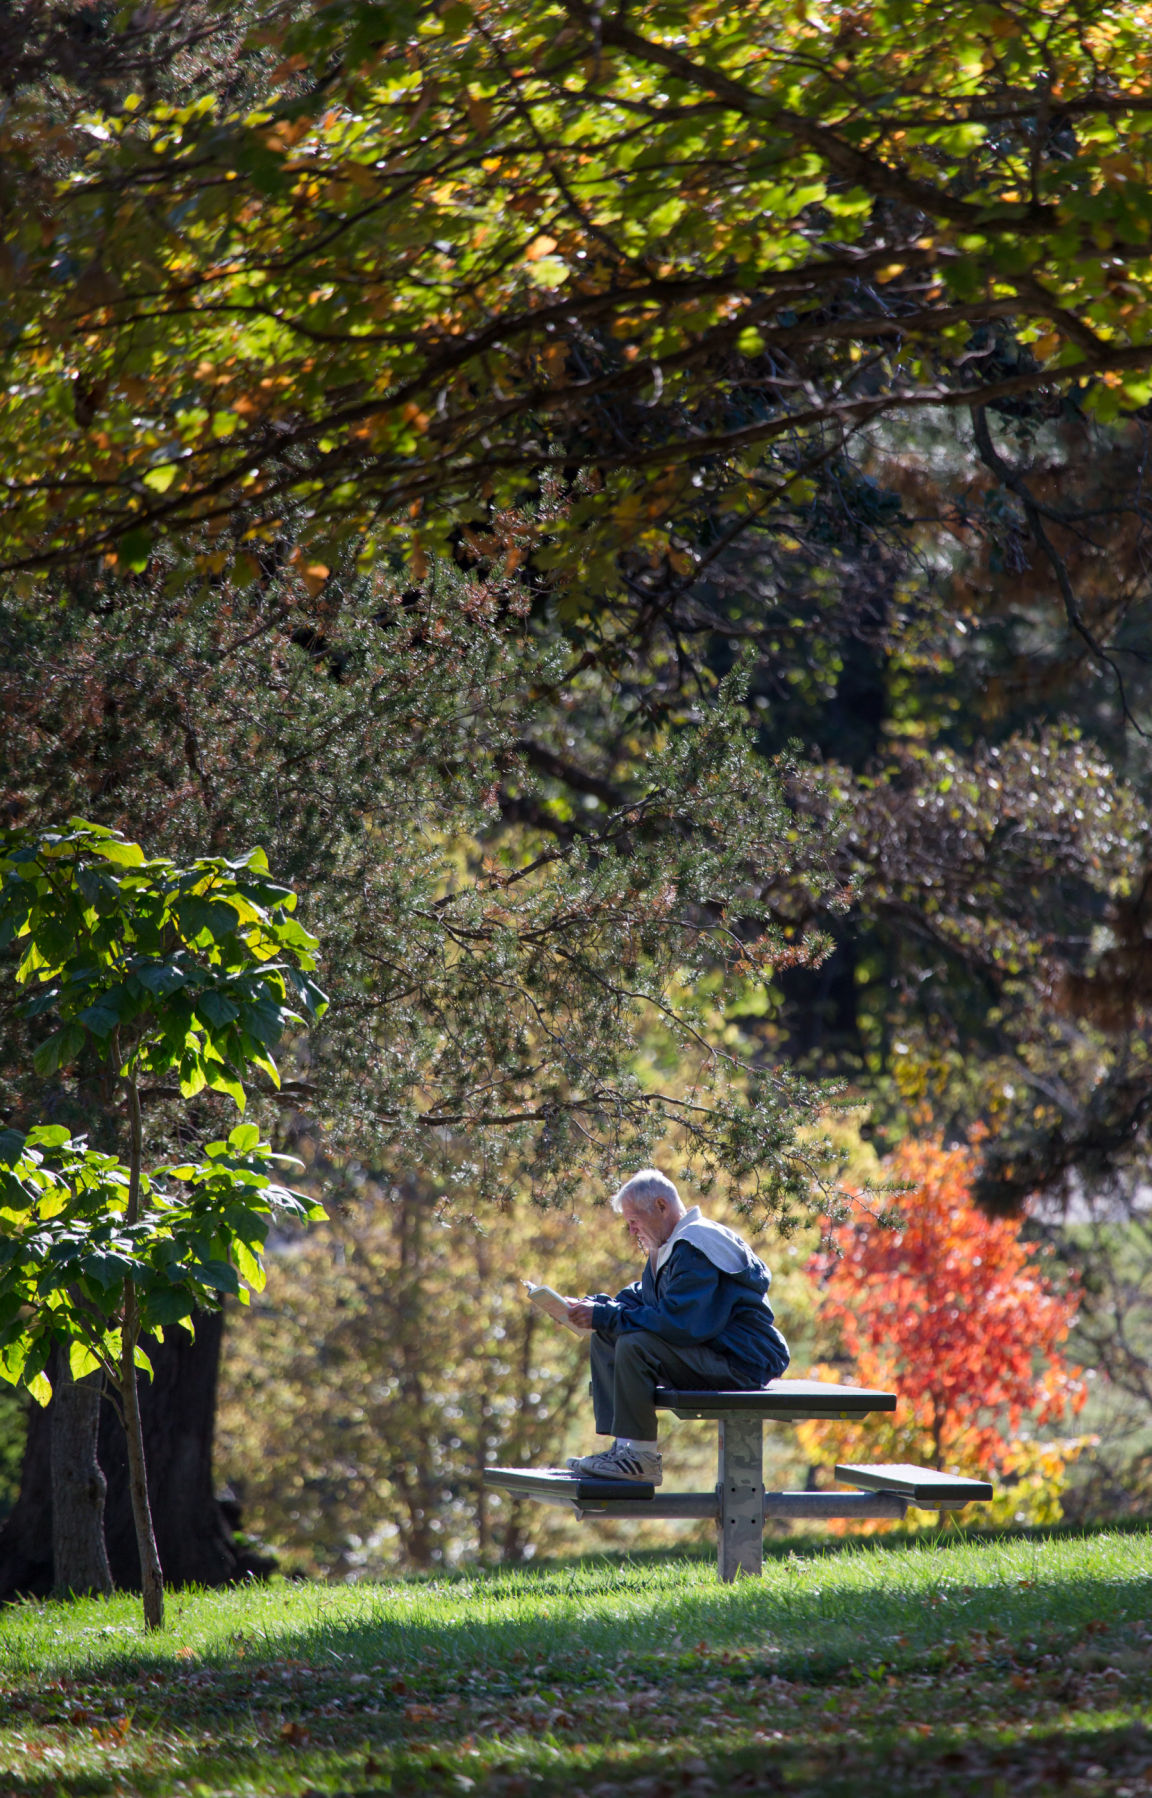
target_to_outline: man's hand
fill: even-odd
[[[586,1300],[568,1300],[568,1315],[570,1322],[580,1327],[590,1329],[594,1327],[593,1314],[593,1304]]]

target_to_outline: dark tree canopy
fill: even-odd
[[[150,65],[136,23],[117,63],[118,14],[93,31],[95,73],[60,52],[62,12],[14,8],[26,74],[6,112],[4,494],[0,523],[6,564],[32,569],[98,550],[140,567],[157,537],[228,526],[258,556],[290,518],[302,566],[319,584],[347,550],[396,535],[415,565],[480,508],[516,501],[549,470],[586,475],[545,538],[574,579],[611,579],[620,542],[691,577],[712,552],[700,528],[720,515],[725,527],[804,503],[811,476],[866,423],[886,415],[1078,390],[1101,417],[1148,400],[1148,17],[1143,7],[953,0],[926,13],[910,0],[862,6],[644,4],[609,12],[572,0],[479,4],[218,7],[206,1],[166,9]],[[40,79],[29,39],[53,69]]]

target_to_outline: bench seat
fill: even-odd
[[[895,1411],[897,1401],[894,1393],[822,1381],[777,1379],[756,1390],[682,1390],[660,1387],[655,1394],[656,1408],[670,1410],[681,1419],[719,1419],[737,1413],[762,1419],[788,1421],[816,1419],[852,1419],[880,1411]]]
[[[592,1517],[721,1520],[724,1494],[720,1485],[705,1492],[657,1491],[651,1483],[587,1478],[556,1469],[520,1469],[487,1467],[483,1473],[486,1486],[572,1512],[577,1518]],[[840,1493],[779,1492],[761,1493],[759,1510],[753,1520],[760,1534],[767,1517],[826,1522],[832,1519],[901,1519],[905,1513],[905,1502],[894,1494],[871,1492]]]
[[[835,1469],[837,1479],[858,1489],[895,1494],[906,1502],[928,1508],[960,1506],[969,1502],[988,1501],[994,1496],[993,1487],[989,1482],[922,1468],[909,1464],[838,1464]]]
[[[649,1501],[655,1497],[656,1486],[651,1482],[590,1478],[559,1469],[515,1469],[489,1466],[484,1469],[484,1483],[516,1494],[565,1503],[579,1503],[583,1501],[614,1500]]]

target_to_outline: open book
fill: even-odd
[[[566,1300],[553,1289],[545,1285],[536,1284],[528,1280],[521,1281],[532,1303],[551,1318],[579,1336],[589,1335],[593,1333],[590,1329],[574,1324],[569,1320]]]

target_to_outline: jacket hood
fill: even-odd
[[[767,1292],[771,1279],[769,1270],[737,1233],[702,1216],[699,1207],[692,1207],[657,1253],[655,1270],[658,1274],[676,1248],[683,1242],[704,1254],[721,1272],[736,1278],[752,1292],[762,1295]]]

